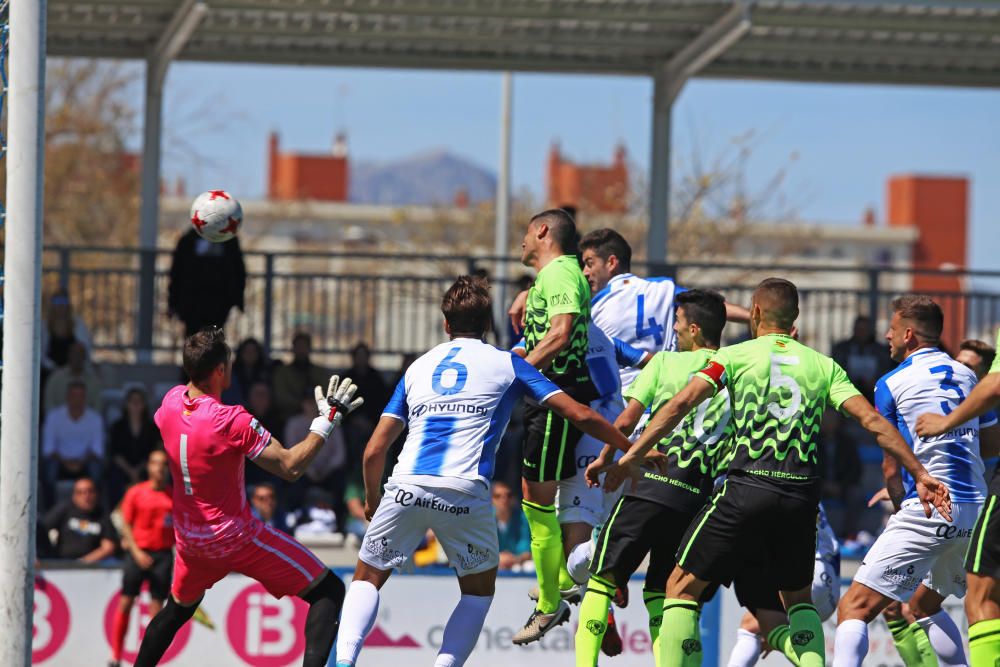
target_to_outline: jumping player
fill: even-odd
[[[336,425],[363,402],[349,378],[331,378],[326,395],[319,386],[314,389],[319,413],[303,441],[286,449],[245,408],[221,404],[221,393],[230,385],[232,354],[221,328],[208,328],[187,337],[183,350],[183,367],[191,382],[169,390],[155,416],[169,460],[173,484],[173,518],[177,548],[170,599],[148,626],[135,663],[137,667],[155,666],[181,627],[193,616],[206,590],[233,571],[258,580],[273,596],[297,595],[310,605],[306,621],[304,667],[325,667],[336,633],[345,589],[343,583],[304,546],[253,518],[244,489],[244,468],[246,458],[284,480],[298,480],[321,449]]]
[[[640,478],[639,458],[656,444],[656,432],[675,428],[691,410],[716,392],[728,387],[732,400],[734,443],[726,481],[693,521],[679,547],[676,566],[668,581],[660,643],[661,667],[700,665],[699,601],[710,583],[726,583],[740,573],[746,554],[762,554],[787,610],[793,649],[803,667],[821,667],[826,663],[822,624],[811,599],[819,492],[817,441],[823,411],[829,406],[845,411],[876,437],[878,444],[899,459],[916,481],[917,493],[929,517],[932,503],[946,516],[951,503],[947,488],[924,469],[895,429],[859,394],[837,363],[794,340],[790,334],[798,314],[798,290],[787,280],[772,277],[758,284],[752,299],[750,326],[753,340],[721,349],[707,365],[651,419],[645,432],[626,455],[608,470],[604,486],[613,490],[627,478]]]
[[[893,601],[908,603],[911,612],[926,633],[941,663],[948,665],[966,665],[961,632],[941,606],[948,596],[964,597],[966,585],[963,562],[986,492],[979,433],[997,422],[993,414],[966,422],[941,437],[921,438],[913,431],[917,415],[928,411],[950,414],[978,382],[974,373],[938,348],[944,318],[940,307],[928,297],[903,296],[892,302],[893,314],[887,334],[891,355],[900,365],[875,383],[876,408],[891,421],[910,444],[921,463],[948,485],[953,501],[952,519],[924,516],[912,481],[899,472],[898,463],[887,455],[883,465],[888,493],[896,511],[866,556],[839,608],[834,663],[838,667],[860,667],[868,649],[867,625]]]
[[[990,481],[987,500],[975,526],[965,564],[967,576],[967,590],[965,605],[969,626],[970,663],[972,667],[994,667],[1000,656],[1000,534],[1000,467]],[[919,416],[915,431],[922,438],[939,437],[1000,407],[1000,356],[991,363],[990,371],[961,404],[946,416],[932,412]],[[998,445],[984,430],[981,434],[983,442],[983,457],[998,455]],[[1000,348],[1000,330],[996,345]]]
[[[489,494],[495,455],[515,404],[522,395],[530,396],[541,408],[599,440],[626,446],[627,440],[595,411],[577,402],[518,355],[489,346],[483,340],[491,325],[491,302],[486,281],[465,275],[449,288],[442,302],[446,332],[452,340],[437,346],[414,362],[399,382],[364,452],[365,514],[372,520],[364,537],[355,574],[345,601],[341,634],[337,649],[337,666],[354,665],[377,614],[380,590],[394,569],[406,563],[428,529],[432,529],[456,571],[462,596],[446,625],[435,667],[457,667],[464,664],[477,642],[493,598],[499,555],[497,528]],[[382,497],[380,483],[388,448],[408,428],[406,440]]]
[[[160,610],[169,593],[173,568],[173,553],[174,537],[172,517],[172,491],[168,484],[168,461],[165,452],[157,450],[150,453],[147,463],[148,480],[134,485],[126,492],[120,507],[123,521],[121,533],[126,552],[124,556],[122,589],[112,628],[112,657],[108,667],[119,667],[123,645],[135,599],[139,596],[143,582],[149,582],[149,616],[154,617]]]

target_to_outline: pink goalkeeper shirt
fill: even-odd
[[[223,558],[254,539],[261,531],[261,524],[252,515],[246,497],[244,478],[245,459],[255,460],[270,442],[271,434],[242,406],[226,406],[211,396],[204,395],[192,400],[187,394],[187,387],[183,385],[172,388],[153,417],[160,430],[173,478],[173,506],[174,528],[178,549],[188,554],[210,558]]]

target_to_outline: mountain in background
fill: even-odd
[[[496,177],[491,171],[468,160],[443,150],[434,150],[395,161],[382,163],[352,162],[350,166],[350,201],[357,203],[393,205],[417,204],[422,205],[452,205],[458,190],[465,190],[471,203],[495,199]]]

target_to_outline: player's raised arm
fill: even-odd
[[[949,492],[945,485],[929,474],[899,433],[863,396],[856,395],[841,403],[841,410],[855,419],[864,428],[875,437],[878,445],[886,452],[897,460],[911,475],[916,482],[918,495],[927,516],[931,517],[931,504],[950,522],[951,501]]]
[[[287,481],[296,481],[301,477],[335,428],[345,416],[363,404],[363,398],[354,396],[358,387],[348,378],[340,379],[335,374],[330,380],[326,395],[318,385],[315,389],[315,394],[319,416],[314,419],[310,426],[310,433],[300,442],[286,449],[274,436],[261,453],[253,460],[258,466]]]
[[[727,322],[734,322],[745,323],[749,322],[750,317],[750,313],[748,309],[742,306],[726,302],[726,318]]]
[[[921,415],[917,420],[916,431],[922,437],[931,437],[940,435],[984,414],[990,410],[1000,405],[1000,372],[991,372],[982,379],[956,409],[947,415],[941,415],[930,413]]]
[[[639,401],[631,397],[625,409],[617,418],[613,425],[627,437],[631,435],[645,411],[646,407]],[[613,459],[615,448],[606,443],[598,457],[587,468],[584,473],[589,486],[594,487],[599,486],[599,476],[604,468],[613,463]]]

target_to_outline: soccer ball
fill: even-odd
[[[213,190],[200,194],[194,201],[191,208],[191,223],[197,233],[203,238],[214,243],[226,242],[234,238],[242,222],[242,209],[240,203],[226,191],[220,190]]]

